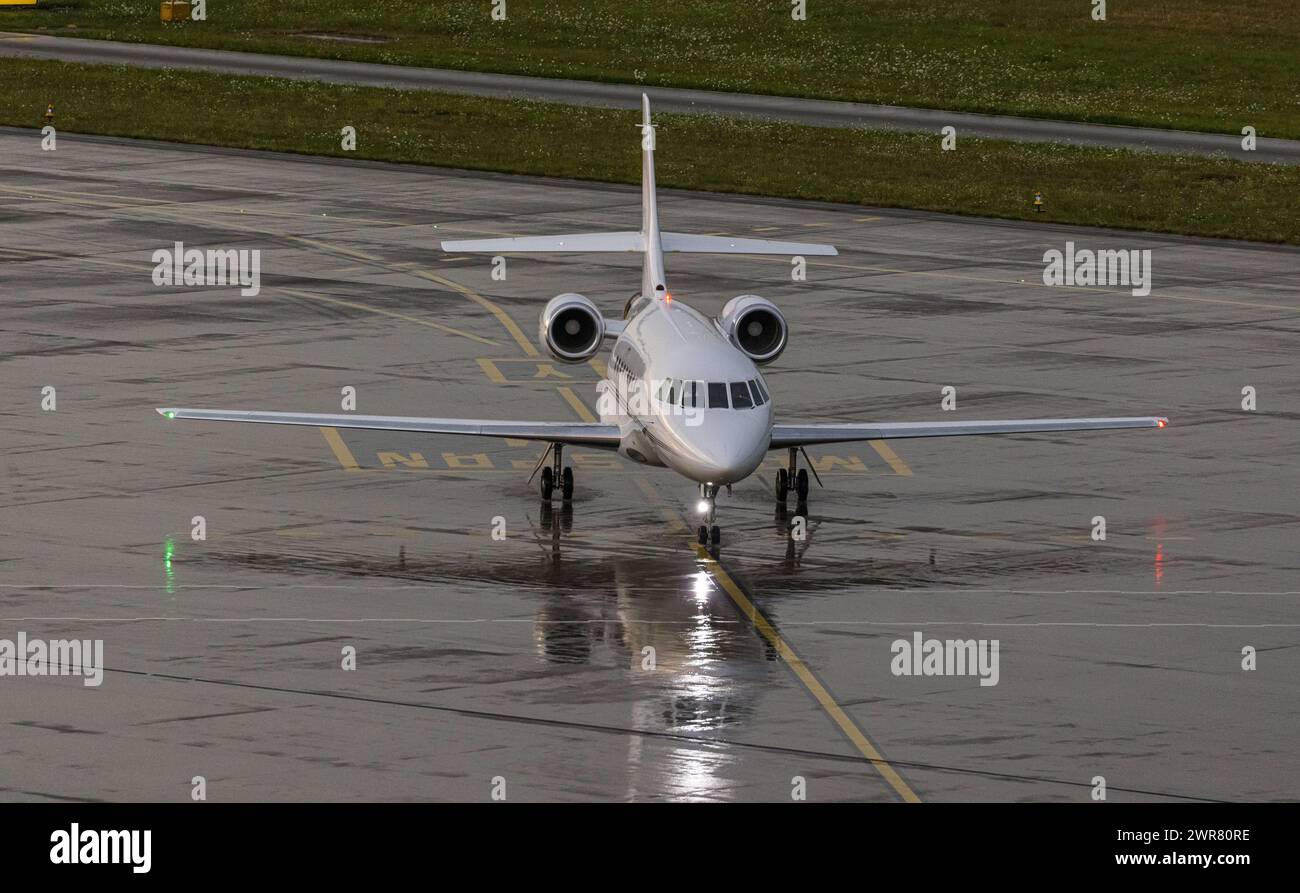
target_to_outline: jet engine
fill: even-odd
[[[566,363],[578,363],[586,361],[596,354],[601,346],[605,331],[604,319],[592,301],[579,293],[567,293],[556,296],[548,302],[540,316],[539,339],[556,359]]]
[[[788,342],[788,325],[777,306],[767,299],[752,294],[736,296],[727,303],[718,319],[718,323],[724,334],[733,344],[757,364],[763,365],[774,361],[784,350]]]

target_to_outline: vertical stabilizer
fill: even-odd
[[[705,236],[661,231],[658,218],[654,161],[656,130],[652,121],[648,96],[643,93],[641,132],[642,166],[642,222],[640,231],[628,231],[445,241],[440,244],[444,251],[490,253],[603,252],[644,252],[641,295],[660,300],[668,299],[663,257],[664,251],[687,253],[782,255],[836,255],[836,249],[831,245],[718,236]]]
[[[642,292],[644,296],[661,299],[667,296],[667,289],[663,263],[663,251],[657,209],[654,162],[655,136],[655,127],[652,123],[648,95],[642,94],[643,119],[641,126],[641,143],[643,160],[642,179],[642,233],[645,247],[644,251]]]

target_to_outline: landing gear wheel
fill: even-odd
[[[780,503],[785,503],[788,497],[789,485],[789,476],[787,470],[782,468],[777,470],[776,474],[774,491],[776,500]]]
[[[796,494],[799,502],[802,503],[806,501],[809,491],[809,484],[807,470],[802,468],[798,470],[795,481]]]
[[[562,497],[564,501],[571,501],[574,489],[574,477],[572,467],[566,466],[563,470],[561,478],[561,487]]]
[[[545,501],[551,501],[554,485],[554,476],[551,468],[542,468],[540,480],[540,488],[541,498]]]
[[[720,544],[720,529],[716,524],[710,528],[709,534],[711,543],[715,548]]]
[[[709,532],[708,528],[704,526],[700,526],[698,529],[698,544],[707,546],[709,539]]]

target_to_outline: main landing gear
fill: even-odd
[[[716,498],[718,491],[718,484],[700,484],[700,492],[705,524],[698,527],[697,532],[698,543],[703,546],[719,547],[720,542],[720,528],[714,523],[716,516]]]
[[[803,449],[799,447],[791,447],[788,451],[788,469],[778,469],[775,478],[774,494],[778,504],[785,505],[791,491],[795,492],[798,506],[806,506],[809,489],[809,477],[808,472],[810,468],[819,486],[824,486],[804,452],[804,460],[808,463],[809,469],[797,468],[799,454]]]
[[[554,491],[558,485],[563,501],[567,503],[572,500],[574,489],[574,476],[572,467],[563,465],[562,455],[563,445],[559,443],[548,444],[548,449],[542,456],[529,479],[530,482],[537,473],[537,469],[541,467],[540,492],[542,500],[548,502],[552,500]],[[552,466],[541,468],[548,455],[552,456]]]

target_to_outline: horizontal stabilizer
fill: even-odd
[[[661,243],[664,252],[727,254],[835,256],[839,253],[833,245],[823,244],[714,236],[696,235],[672,232],[662,232]]]
[[[563,252],[579,253],[586,252],[639,252],[644,250],[644,238],[640,232],[620,232],[569,234],[547,236],[450,241],[441,242],[442,250],[452,253],[530,253]]]

